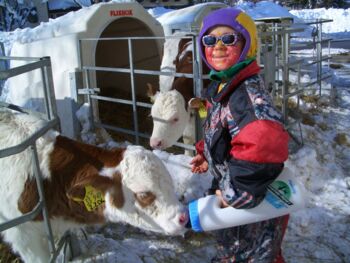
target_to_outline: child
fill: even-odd
[[[288,133],[284,130],[280,114],[274,107],[271,99],[264,86],[264,82],[258,74],[260,69],[255,59],[257,51],[257,31],[253,20],[241,10],[233,8],[224,8],[212,12],[204,18],[199,37],[202,59],[211,68],[210,77],[212,81],[206,93],[208,115],[204,125],[204,140],[196,144],[197,154],[191,161],[192,171],[198,173],[205,172],[208,168],[214,177],[211,192],[220,196],[222,201],[222,207],[231,206],[238,209],[247,209],[257,206],[263,199],[267,190],[267,186],[280,174],[284,166],[283,162],[288,158]],[[218,240],[218,252],[212,262],[284,262],[280,248],[285,229],[288,221],[288,215],[260,222],[217,231],[214,232]]]

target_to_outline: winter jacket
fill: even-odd
[[[250,208],[259,204],[264,197],[268,186],[283,170],[283,162],[288,158],[288,134],[284,129],[282,124],[281,115],[274,107],[270,97],[264,86],[264,83],[259,75],[259,67],[255,60],[229,80],[221,91],[217,92],[220,82],[213,81],[207,91],[206,98],[208,102],[208,114],[204,126],[205,139],[196,145],[197,152],[203,154],[209,164],[209,168],[214,177],[212,190],[221,189],[225,202],[236,208]]]

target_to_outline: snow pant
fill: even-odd
[[[231,263],[236,262],[253,263],[283,263],[285,262],[282,255],[281,248],[282,241],[288,224],[289,215],[271,219],[251,224],[215,231],[213,233],[217,240],[217,255],[212,259],[211,263]]]

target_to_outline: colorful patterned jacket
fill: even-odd
[[[217,93],[220,82],[213,81],[207,90],[208,112],[207,118],[204,124],[204,130],[205,138],[196,145],[197,152],[204,155],[209,164],[209,168],[214,177],[212,190],[221,189],[225,202],[236,208],[250,208],[259,204],[264,197],[268,186],[283,170],[283,162],[288,158],[288,141],[289,137],[282,124],[281,115],[275,108],[261,78],[258,74],[260,69],[255,60],[239,72]]]

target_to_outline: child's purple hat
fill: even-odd
[[[245,40],[245,44],[242,52],[238,62],[240,62],[248,58],[255,57],[257,52],[257,30],[254,22],[251,17],[244,12],[240,9],[234,8],[222,8],[214,11],[208,14],[203,20],[201,29],[199,35],[198,42],[199,40],[200,52],[202,58],[209,67],[209,68],[213,69],[206,60],[204,52],[204,47],[202,43],[202,37],[207,34],[208,31],[214,27],[219,26],[226,26],[230,27],[242,35]]]

